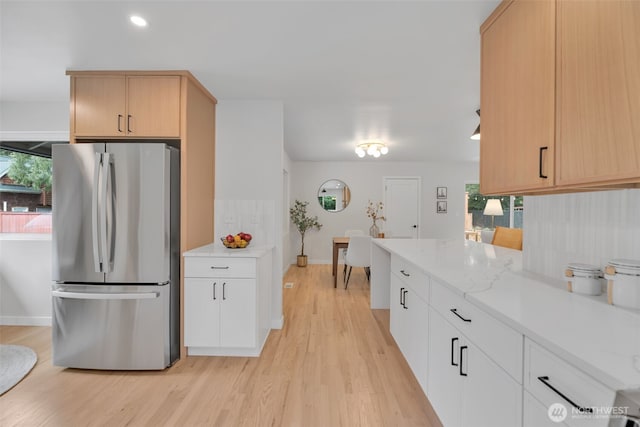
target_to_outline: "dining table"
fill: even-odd
[[[347,248],[349,243],[349,237],[340,236],[342,237],[333,237],[333,255],[332,268],[334,288],[338,287],[337,286],[337,274],[338,256],[340,249]]]

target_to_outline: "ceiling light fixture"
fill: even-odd
[[[357,157],[363,158],[367,154],[376,158],[380,157],[380,155],[384,155],[388,153],[388,148],[384,142],[380,141],[366,141],[358,144],[354,152],[359,156]]]
[[[470,139],[475,140],[480,140],[480,124],[478,124],[477,128],[471,136]],[[480,117],[480,109],[479,109],[475,111]]]
[[[141,27],[146,27],[147,25],[147,21],[143,18],[141,16],[133,15],[131,16],[130,17],[130,21],[135,25]]]

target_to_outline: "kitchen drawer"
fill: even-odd
[[[430,280],[429,276],[420,269],[397,255],[391,255],[391,273],[397,275],[407,285],[422,299],[427,303],[429,300],[429,286]]]
[[[501,367],[520,384],[522,384],[523,346],[524,336],[448,289],[443,284],[433,279],[431,289],[431,306],[441,314],[454,326]]]
[[[256,260],[252,258],[209,257],[185,257],[185,277],[206,278],[256,278]]]
[[[605,386],[536,343],[527,338],[525,342],[525,365],[524,384],[526,390],[547,408],[551,405],[557,403],[563,404],[567,411],[567,416],[564,422],[569,426],[591,427],[600,426],[607,426],[609,421],[607,417],[597,412],[601,409],[605,410],[612,407],[615,399],[615,392]],[[578,409],[579,407],[593,409],[597,411],[592,415]]]

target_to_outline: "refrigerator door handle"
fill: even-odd
[[[98,200],[99,180],[101,173],[102,153],[95,153],[94,162],[94,173],[92,197],[92,243],[94,266],[96,272],[102,272],[102,262],[99,245],[99,235],[98,231],[99,227],[99,204]]]
[[[52,292],[52,296],[62,298],[88,300],[128,300],[151,299],[158,298],[159,294],[158,292],[128,293],[95,293],[73,292],[54,290]]]
[[[103,154],[102,166],[101,199],[100,201],[103,218],[100,229],[100,238],[102,261],[102,271],[106,273],[110,271],[110,248],[111,241],[107,239],[108,233],[107,225],[108,211],[107,203],[108,199],[107,194],[108,184],[111,178],[111,170],[110,166],[111,158],[111,154],[107,152]]]

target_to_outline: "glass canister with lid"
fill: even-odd
[[[618,259],[614,259],[610,261],[605,269],[605,276],[607,280],[607,296],[609,304],[633,309],[640,310],[640,260]]]

